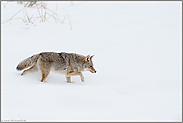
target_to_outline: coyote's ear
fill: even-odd
[[[83,64],[88,61],[89,61],[90,55],[87,55],[83,60]]]
[[[94,55],[93,54],[90,58],[90,60],[91,60]]]

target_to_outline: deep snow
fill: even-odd
[[[69,2],[53,2],[49,4],[50,9],[57,13],[62,20],[66,14],[69,14],[72,27],[72,31],[70,28],[68,16],[62,24],[52,19],[44,23],[26,24],[19,20],[15,20],[2,24],[1,31],[1,105],[1,120],[12,120],[41,121],[138,121],[182,121],[182,47],[182,30],[181,20],[182,2],[87,2],[74,2],[74,6]],[[65,76],[54,73],[50,74],[44,83],[40,82],[41,76],[40,72],[27,74],[21,77],[21,72],[15,70],[18,63],[24,59],[32,55],[43,51],[68,52],[72,52],[87,55],[95,55],[93,59],[95,69],[98,71],[95,75],[89,72],[83,72],[86,81],[82,83],[79,76],[72,78],[72,84],[66,84]],[[1,22],[8,20],[13,15],[23,7],[13,2],[6,5],[6,10],[1,3]],[[18,13],[17,18],[23,15]],[[57,3],[57,10],[54,9]]]

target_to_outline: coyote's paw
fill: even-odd
[[[84,82],[84,77],[83,78],[82,76],[81,81]]]
[[[20,75],[22,76],[26,73],[24,72]]]

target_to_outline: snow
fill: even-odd
[[[57,13],[63,21],[65,14],[69,15],[72,28],[71,30],[68,15],[65,19],[63,24],[56,22],[53,18],[43,23],[37,21],[33,24],[27,24],[17,19],[1,24],[1,78],[1,95],[2,93],[1,107],[2,111],[1,120],[25,120],[28,122],[39,121],[56,122],[67,121],[83,121],[87,122],[102,121],[108,121],[112,122],[116,121],[125,122],[151,121],[178,122],[182,122],[182,52],[182,24],[181,16],[182,2],[169,2],[165,1],[155,2],[92,2],[85,1],[81,2],[73,2],[74,6],[69,2],[60,2],[55,2],[48,2],[48,8]],[[20,76],[21,72],[15,70],[18,63],[32,55],[47,51],[77,53],[83,55],[95,55],[93,58],[94,67],[98,73],[83,72],[86,81],[82,83],[79,76],[72,77],[72,84],[67,84],[65,76],[51,72],[45,82],[41,84],[41,73],[31,73]],[[16,2],[11,2],[6,5],[5,9],[1,3],[1,12],[2,22],[6,21],[22,8],[22,5],[16,4]],[[24,13],[19,13],[15,17],[22,17]],[[29,8],[30,13],[35,11]],[[57,11],[55,8],[57,3]]]

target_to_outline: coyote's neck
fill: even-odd
[[[85,57],[85,56],[74,53],[68,53],[62,52],[60,53],[61,57],[62,57],[67,60],[67,62],[71,61],[69,62],[73,62],[79,67],[83,67],[83,60]]]
[[[78,66],[79,67],[83,67],[83,61],[85,57],[85,56],[80,55],[76,54],[75,53],[74,61]]]

